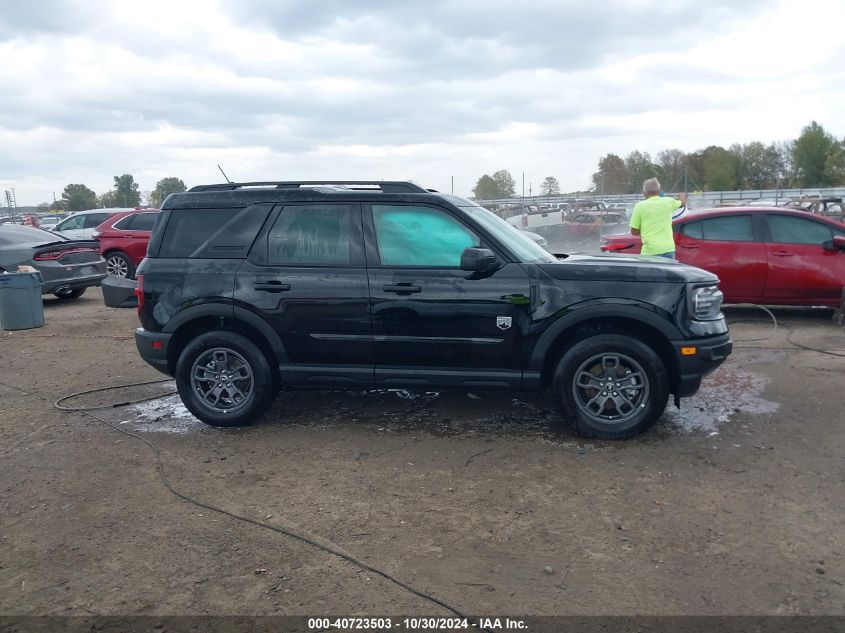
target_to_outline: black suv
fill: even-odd
[[[670,392],[676,401],[697,391],[703,376],[716,368],[732,350],[715,275],[663,258],[611,255],[551,255],[490,211],[466,199],[426,190],[410,182],[271,182],[200,186],[166,198],[149,243],[148,255],[137,270],[140,327],[135,334],[138,351],[149,364],[174,377],[183,402],[196,417],[213,426],[240,426],[254,421],[269,407],[282,385],[348,389],[374,388],[554,390],[565,417],[580,434],[597,438],[628,438],[650,427],[664,411]]]

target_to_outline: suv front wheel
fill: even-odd
[[[248,425],[262,415],[272,403],[278,391],[277,381],[267,359],[255,344],[247,338],[234,332],[221,330],[204,333],[189,342],[182,351],[177,362],[175,376],[178,392],[184,404],[195,417],[212,426],[231,427]]]
[[[650,347],[635,339],[625,335],[609,333],[591,336],[577,343],[566,352],[559,362],[554,375],[554,384],[565,415],[576,431],[585,436],[598,439],[624,439],[638,435],[652,426],[665,410],[669,394],[668,377],[661,359]]]

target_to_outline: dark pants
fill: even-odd
[[[664,253],[656,255],[656,256],[671,259],[676,259],[675,255],[675,251],[671,251],[671,252]]]

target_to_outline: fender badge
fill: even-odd
[[[497,319],[497,327],[501,330],[506,330],[510,328],[512,323],[512,317],[498,316]]]

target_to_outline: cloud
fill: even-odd
[[[529,182],[554,174],[566,189],[586,187],[600,154],[679,147],[689,150],[708,145],[794,137],[808,120],[817,119],[838,135],[845,133],[840,63],[845,45],[832,36],[812,46],[793,43],[793,28],[845,21],[845,7],[832,0],[752,2],[674,0],[597,3],[541,1],[523,5],[498,0],[415,3],[318,1],[309,3],[260,0],[242,3],[149,0],[145,2],[78,2],[18,3],[0,16],[0,71],[0,79],[7,88],[0,102],[0,144],[13,150],[0,153],[0,188],[15,186],[19,202],[41,202],[69,182],[83,182],[100,192],[110,187],[114,173],[133,173],[144,189],[152,189],[159,178],[174,175],[191,184],[219,180],[218,161],[236,178],[409,178],[443,189],[455,175],[459,193],[467,194],[480,174],[502,168],[528,173]]]

